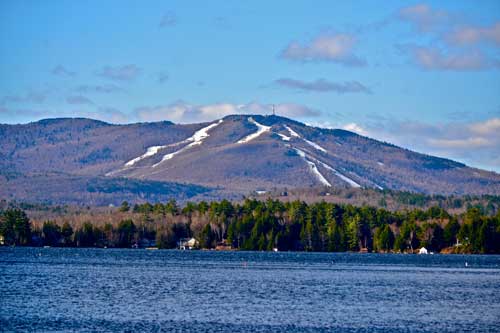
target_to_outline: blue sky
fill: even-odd
[[[164,120],[182,123],[208,121],[233,113],[269,113],[274,103],[278,113],[318,126],[344,128],[422,152],[455,159],[477,167],[500,171],[500,1],[441,1],[417,2],[385,1],[210,1],[147,1],[24,1],[5,0],[0,3],[0,123],[20,123],[55,117],[89,117],[117,123]]]

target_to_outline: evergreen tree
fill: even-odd
[[[127,248],[131,247],[133,242],[136,230],[136,227],[132,220],[128,219],[126,220],[122,220],[119,224],[117,230],[119,236],[118,237],[118,242],[117,247]]]
[[[460,230],[460,225],[457,220],[453,218],[446,225],[444,229],[444,241],[447,247],[448,246],[452,246],[456,244],[458,231]]]
[[[54,246],[58,245],[62,235],[61,234],[61,229],[58,225],[51,221],[47,221],[43,223],[42,231],[43,241],[45,245]]]
[[[19,209],[7,209],[3,214],[3,221],[1,225],[1,233],[4,237],[4,241],[6,245],[29,245],[31,241],[31,225],[30,221],[25,212]]]
[[[128,212],[130,209],[129,203],[127,201],[123,201],[119,209],[120,212]]]
[[[73,229],[70,224],[66,221],[63,225],[61,229],[61,234],[64,240],[64,244],[67,246],[72,244]]]

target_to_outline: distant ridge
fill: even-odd
[[[291,119],[274,115],[232,115],[210,122],[194,124],[175,124],[169,121],[115,125],[97,120],[82,118],[57,118],[19,125],[0,125],[0,197],[15,198],[36,190],[31,177],[42,177],[49,182],[64,176],[68,192],[82,191],[80,187],[72,184],[68,179],[124,179],[185,184],[216,190],[222,196],[241,196],[257,190],[268,191],[281,188],[334,187],[346,188],[359,186],[365,188],[398,190],[422,193],[449,194],[500,194],[500,174],[469,167],[462,163],[418,153],[387,143],[374,140],[346,130],[311,127]],[[48,190],[39,197],[54,198],[53,194]],[[116,191],[117,200],[124,196]],[[178,197],[187,198],[181,192]],[[137,198],[141,198],[141,193],[136,193]]]

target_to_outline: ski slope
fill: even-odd
[[[153,165],[153,167],[156,167],[162,163],[173,158],[175,156],[187,150],[192,147],[197,145],[201,145],[206,138],[209,137],[208,131],[212,129],[221,124],[223,121],[222,119],[217,122],[209,125],[197,131],[189,138],[180,143],[185,143],[190,142],[188,145],[174,152],[164,155],[161,161]]]
[[[300,136],[299,134],[289,127],[290,126],[285,125],[285,127],[289,132],[292,137],[300,138],[301,139],[308,144],[314,148],[322,152],[327,153],[327,150],[322,147],[318,144]]]
[[[272,126],[266,126],[261,124],[257,122],[252,118],[251,117],[247,120],[257,126],[258,130],[257,131],[253,133],[248,135],[242,139],[237,142],[238,144],[247,143],[255,139],[264,133],[270,131],[271,127]]]
[[[318,181],[322,183],[324,185],[330,187],[332,186],[328,181],[321,173],[314,162],[310,161],[304,151],[300,150],[301,149],[294,148],[294,149],[301,158],[309,165],[310,171],[314,174]]]

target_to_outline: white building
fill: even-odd
[[[419,254],[428,254],[428,250],[424,247],[422,247],[421,249],[420,247]]]
[[[180,250],[184,250],[188,249],[190,250],[196,247],[198,243],[198,241],[194,238],[187,239],[189,238],[182,238],[184,239],[180,239],[178,243],[178,247]]]

